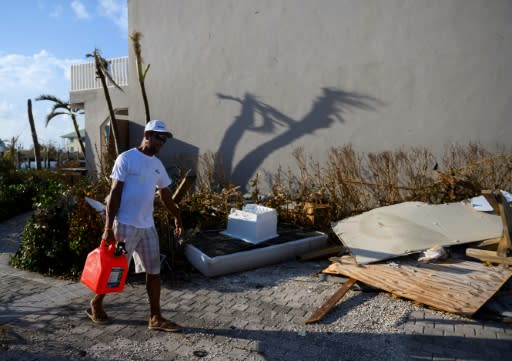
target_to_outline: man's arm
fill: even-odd
[[[159,189],[160,198],[168,211],[175,219],[175,227],[174,234],[179,237],[183,232],[183,228],[181,216],[180,212],[174,201],[173,201],[171,193],[168,187]]]
[[[113,179],[110,193],[108,197],[106,208],[106,219],[104,231],[102,238],[108,242],[106,243],[110,243],[110,241],[115,240],[112,228],[113,226],[114,219],[119,209],[121,201],[121,197],[124,184],[123,182]]]

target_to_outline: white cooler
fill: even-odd
[[[228,218],[227,230],[220,232],[220,233],[227,236],[243,240],[254,244],[278,237],[277,230],[277,215],[275,209],[255,204],[247,204],[240,210],[232,208]]]

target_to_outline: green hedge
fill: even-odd
[[[55,172],[43,171],[29,171],[16,173],[4,178],[2,193],[0,200],[0,207],[5,207],[4,217],[8,218],[25,211],[33,210],[33,214],[25,226],[19,249],[11,259],[9,263],[15,267],[49,275],[77,277],[80,273],[87,255],[98,244],[103,223],[98,214],[85,202],[84,197],[91,188],[87,181],[72,186],[65,183],[65,178]],[[7,178],[16,184],[8,184]]]

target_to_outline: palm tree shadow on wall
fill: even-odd
[[[227,129],[217,152],[216,166],[221,166],[229,177],[244,189],[254,174],[267,157],[279,149],[290,144],[308,134],[313,134],[316,130],[330,128],[337,121],[341,123],[346,122],[345,115],[347,111],[355,109],[374,111],[376,106],[382,104],[377,99],[370,96],[341,90],[331,87],[322,89],[322,93],[313,103],[310,111],[301,119],[297,120],[290,117],[271,106],[259,100],[257,96],[248,93],[242,98],[217,93],[217,97],[222,100],[230,100],[240,103],[241,109],[240,114],[236,116],[233,122]],[[234,166],[234,154],[240,141],[246,132],[268,134],[270,139],[261,143],[241,159],[238,163]],[[270,138],[278,127],[285,128],[278,134]]]

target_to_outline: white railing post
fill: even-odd
[[[90,63],[74,64],[71,65],[71,92],[77,91],[99,89],[101,88],[101,82],[96,76],[94,62],[88,62]],[[128,85],[128,57],[120,57],[118,58],[107,59],[110,63],[110,71],[113,78],[119,86],[124,86]],[[111,86],[113,85],[109,84],[107,85]]]

